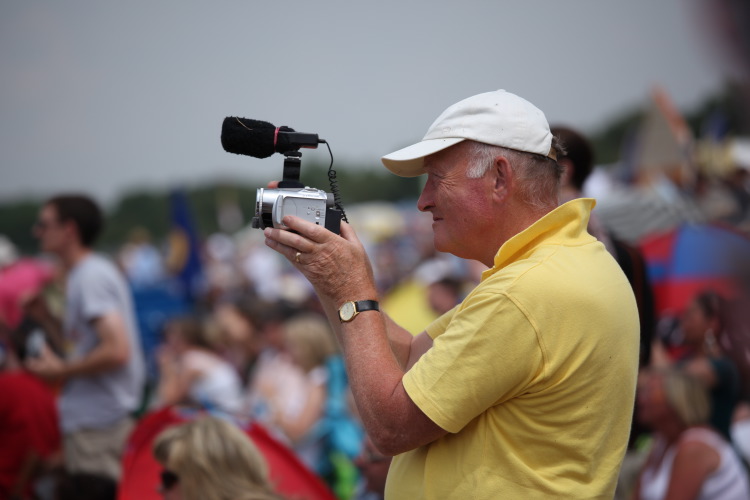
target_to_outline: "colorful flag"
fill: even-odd
[[[204,278],[198,236],[186,193],[183,189],[175,189],[170,194],[171,228],[169,238],[167,260],[167,266],[170,271],[177,279],[183,294],[188,300],[193,301],[198,297],[204,286]]]

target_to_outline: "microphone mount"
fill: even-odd
[[[279,184],[278,188],[301,188],[305,186],[299,181],[301,169],[301,159],[302,153],[298,151],[284,151],[283,175],[283,179]]]

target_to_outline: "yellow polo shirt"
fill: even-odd
[[[457,499],[612,498],[628,438],[634,401],[639,345],[639,322],[635,300],[630,285],[615,260],[585,229],[595,200],[577,199],[562,205],[504,244],[495,256],[494,267],[485,272],[480,283],[461,304],[426,328],[434,346],[404,375],[403,384],[410,397],[427,416],[450,433],[432,443],[395,457],[388,475],[385,499]]]

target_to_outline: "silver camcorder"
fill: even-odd
[[[305,186],[300,181],[301,155],[299,148],[317,148],[319,144],[329,144],[316,134],[300,133],[286,126],[276,127],[270,123],[262,121],[236,117],[226,117],[223,123],[221,139],[223,147],[227,152],[259,158],[265,158],[275,153],[284,154],[283,178],[276,189],[257,189],[255,216],[252,220],[252,227],[262,229],[267,227],[289,229],[281,222],[286,215],[293,215],[322,226],[335,234],[339,234],[341,220],[347,221],[340,199],[333,162],[333,156],[328,147],[331,158],[328,174],[332,193]]]
[[[286,215],[293,215],[322,226],[338,234],[341,218],[341,212],[335,209],[335,203],[333,194],[311,187],[302,188],[283,188],[271,189],[257,188],[255,216],[252,220],[252,227],[262,229],[269,227],[284,229],[289,229],[281,222]]]

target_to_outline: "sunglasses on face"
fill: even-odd
[[[63,223],[60,221],[52,219],[38,219],[33,225],[33,230],[40,231],[45,231],[53,227],[57,227],[62,225]]]
[[[174,487],[179,481],[179,477],[173,472],[169,470],[165,469],[161,471],[160,476],[161,483],[159,488],[160,492],[164,492],[168,491]]]

